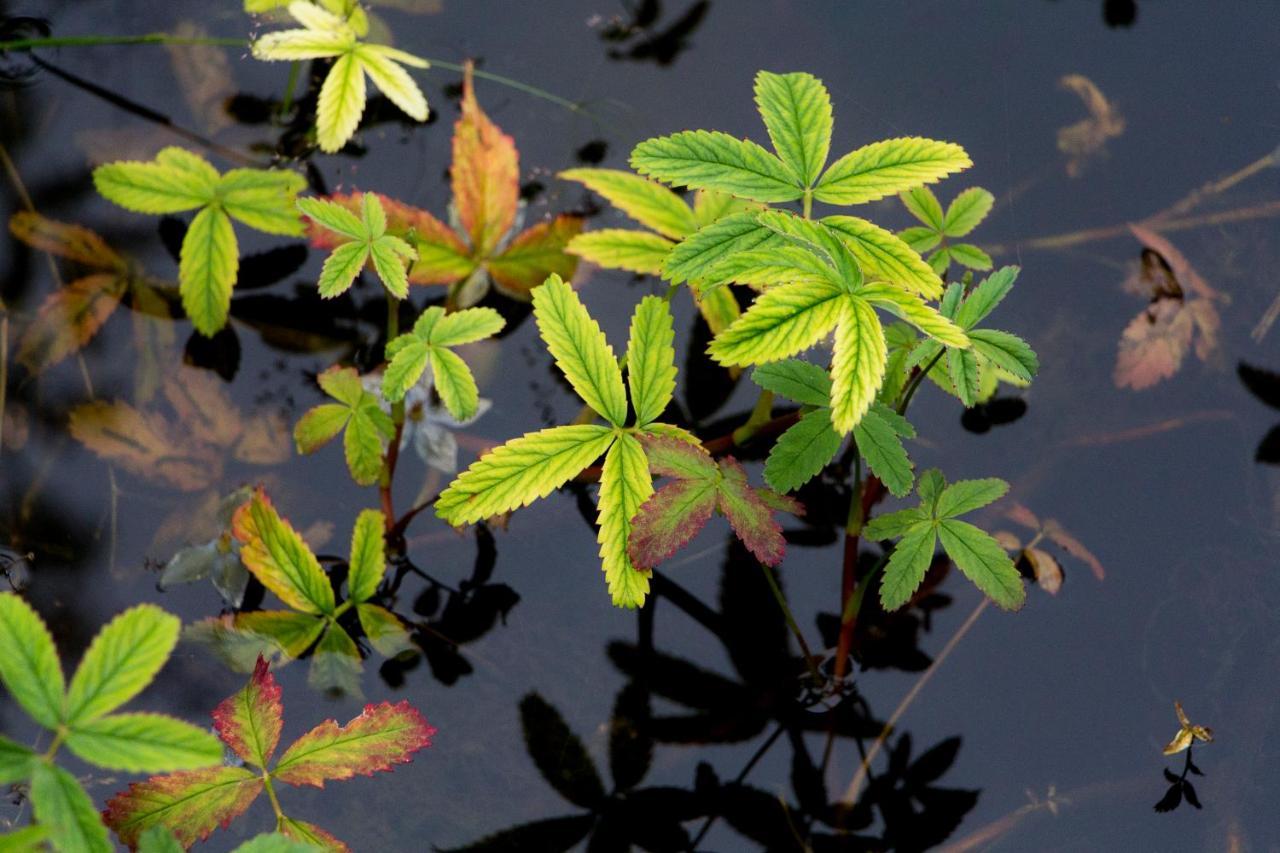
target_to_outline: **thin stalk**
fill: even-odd
[[[896,408],[899,415],[905,415],[915,393],[928,374],[945,353],[945,349],[941,349],[925,367],[912,376],[907,385],[903,390]]]
[[[388,447],[379,481],[380,494],[385,526],[388,533],[392,532],[395,526],[395,516],[392,492],[392,484],[398,457],[399,449],[405,418],[405,408],[403,399],[392,404],[391,416],[395,427],[392,439]],[[387,307],[386,334],[388,343],[399,335],[399,298],[387,293]]]
[[[262,772],[262,778],[265,790],[268,795],[271,805],[277,820],[277,829],[282,828],[285,817],[276,794],[273,787],[270,775],[265,769]]]
[[[856,576],[858,544],[865,517],[864,497],[869,485],[863,481],[861,473],[861,454],[855,454],[849,507],[846,520],[842,565],[840,609],[842,615],[846,612],[857,588]],[[854,635],[854,621],[842,618],[833,673],[837,682],[846,675]]]
[[[822,684],[823,679],[817,668],[814,657],[799,627],[771,568],[763,563],[759,563],[772,593],[781,610],[788,625],[798,643],[805,658],[815,688]]]
[[[984,596],[965,621],[957,630],[928,668],[922,673],[911,689],[904,697],[886,722],[872,747],[861,761],[860,766],[839,804],[844,809],[851,809],[856,803],[873,762],[880,752],[897,723],[934,674],[976,622],[991,601]]]
[[[301,61],[295,60],[290,63],[289,75],[285,87],[283,96],[277,114],[282,120],[292,108],[294,91],[301,69]]]
[[[774,396],[772,392],[762,389],[747,421],[732,433],[733,445],[738,446],[744,444],[756,435],[764,425],[770,422]]]

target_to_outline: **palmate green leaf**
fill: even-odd
[[[831,380],[827,372],[817,365],[797,359],[789,359],[756,367],[752,373],[752,381],[763,389],[803,404],[813,406],[828,406],[830,401]]]
[[[364,389],[359,375],[354,368],[333,366],[319,374],[317,379],[322,388],[341,403],[320,405],[309,410],[299,421],[294,430],[294,440],[299,453],[313,453],[344,429],[344,452],[349,469],[356,484],[370,485],[376,481],[381,471],[383,446],[394,434],[394,425],[391,419],[381,408],[376,397]]]
[[[810,347],[831,331],[840,320],[844,308],[848,303],[848,293],[832,284],[824,283],[802,283],[773,288],[761,295],[746,313],[712,341],[708,351],[714,361],[726,366],[736,366],[781,360]]]
[[[181,627],[180,619],[155,606],[146,604],[135,606],[118,615],[101,630],[91,643],[71,680],[67,690],[65,720],[73,727],[106,714],[130,700],[150,683],[163,666],[176,644]]]
[[[900,608],[908,602],[922,583],[934,555],[938,535],[932,525],[926,521],[914,525],[905,531],[895,548],[886,566],[880,589],[880,600],[884,609],[891,611]]]
[[[755,143],[715,131],[694,130],[682,132],[641,142],[632,152],[629,164],[639,173],[675,186],[714,190],[761,202],[780,202],[796,200],[803,194],[798,179],[780,159]]]
[[[974,287],[959,306],[954,316],[956,323],[966,330],[972,329],[992,312],[1009,293],[1021,269],[1016,266],[1006,266],[996,271]],[[958,289],[957,295],[963,291]]]
[[[832,361],[832,423],[838,433],[846,436],[861,419],[874,400],[883,380],[887,354],[887,349],[882,325],[868,302],[856,297],[845,300],[836,333]]]
[[[572,425],[552,428],[527,434],[490,451],[474,463],[443,492],[436,502],[436,515],[454,525],[468,524],[517,509],[549,494],[575,476],[603,454],[615,440],[613,428],[597,425]]]
[[[977,401],[980,391],[980,373],[978,361],[973,350],[960,350],[948,348],[946,351],[947,369],[953,392],[966,407],[972,407]]]
[[[712,292],[716,286],[731,282],[763,288],[784,284],[838,282],[835,270],[812,252],[795,245],[781,245],[768,248],[734,253],[712,266],[709,272],[709,278],[698,286],[699,293],[704,296]]]
[[[985,506],[1004,496],[1008,490],[1008,483],[998,478],[981,479],[960,481],[948,486],[939,494],[934,514],[939,518],[948,518],[958,516]]]
[[[504,328],[506,321],[497,311],[491,308],[470,308],[445,315],[436,320],[432,326],[429,340],[434,345],[450,347],[471,343],[493,336]]]
[[[628,551],[633,519],[641,506],[653,491],[648,461],[638,440],[630,433],[622,433],[607,453],[601,473],[598,509],[600,555],[610,596],[616,606],[632,609],[642,605],[649,590],[649,571],[640,569],[633,564]]]
[[[963,148],[956,144],[915,137],[903,137],[876,142],[858,149],[840,158],[827,169],[814,189],[814,198],[832,204],[856,204],[874,200],[938,180],[973,165]]]
[[[355,132],[366,105],[366,84],[362,65],[355,55],[348,53],[341,56],[335,61],[322,85],[317,104],[317,141],[321,150],[332,153],[338,151]]]
[[[817,180],[828,158],[832,129],[832,113],[828,91],[818,79],[806,73],[775,74],[761,70],[755,78],[755,99],[775,150],[783,162],[791,169],[802,186],[809,187]]]
[[[4,737],[0,737],[0,784],[7,785],[26,780],[30,777],[35,759],[35,753],[30,749]]]
[[[358,514],[353,530],[347,581],[349,598],[357,603],[366,601],[375,594],[385,572],[385,547],[384,538],[385,518],[380,510],[366,509]]]
[[[178,772],[134,783],[107,803],[103,819],[125,845],[136,846],[141,835],[152,827],[161,826],[168,828],[185,848],[208,837],[217,826],[227,824],[246,811],[263,788],[262,778],[246,768],[228,766]]]
[[[0,593],[0,645],[5,651],[0,657],[0,677],[9,693],[34,720],[47,728],[55,728],[64,718],[65,679],[52,637],[44,622],[22,598],[12,592]]]
[[[101,165],[93,171],[94,186],[103,197],[132,212],[152,214],[171,214],[202,207],[213,200],[215,184],[199,173],[174,165],[157,162],[122,161]]]
[[[533,292],[534,314],[540,333],[556,362],[576,392],[593,410],[616,426],[622,426],[626,420],[627,402],[620,369],[613,351],[596,321],[592,318],[571,287],[554,274]]]
[[[942,294],[942,282],[939,276],[919,255],[918,250],[890,232],[863,219],[849,216],[829,216],[820,222],[838,234],[855,258],[866,276],[881,279],[909,289],[927,298],[936,299]]]
[[[602,229],[574,236],[566,247],[566,251],[605,268],[620,269],[641,274],[660,275],[668,255],[676,244],[658,234],[622,229]]]
[[[1025,588],[1020,575],[1009,556],[993,537],[971,524],[953,519],[940,522],[937,533],[944,549],[955,564],[974,584],[1005,610],[1017,610],[1025,601]]]
[[[295,172],[283,170],[232,169],[220,178],[217,189],[223,209],[233,218],[255,229],[266,233],[289,236],[301,236],[304,231],[297,207],[293,202],[294,197],[306,187],[305,179]]]
[[[938,246],[942,239],[941,235],[932,229],[920,226],[911,226],[898,233],[898,237],[914,251],[918,253],[923,253]],[[935,275],[941,275],[927,260],[926,264]]]
[[[42,761],[36,763],[32,776],[29,794],[35,820],[48,831],[47,838],[55,850],[82,853],[111,853],[113,847],[108,838],[106,827],[89,797],[73,775],[50,763]]]
[[[936,228],[950,237],[962,237],[968,234],[987,217],[994,204],[994,196],[988,191],[979,187],[972,187],[961,192],[949,205],[941,223]]]
[[[964,243],[954,243],[949,246],[948,250],[951,258],[963,266],[976,270],[983,271],[992,269],[994,262],[988,254],[976,246]]]
[[[663,266],[663,277],[676,284],[697,280],[702,285],[721,283],[721,279],[707,279],[717,263],[738,253],[758,249],[765,249],[784,244],[782,238],[758,222],[755,212],[742,212],[729,215],[703,227],[672,249]]]
[[[871,304],[889,311],[931,337],[948,346],[962,348],[970,347],[969,339],[961,328],[924,302],[917,296],[894,286],[882,284],[868,284],[858,291],[859,296]]]
[[[237,241],[229,218],[223,210],[210,206],[200,210],[193,219],[185,234],[180,251],[179,288],[184,309],[197,331],[209,338],[225,325],[239,265]]]
[[[854,438],[860,453],[872,471],[893,495],[901,497],[909,493],[913,484],[913,466],[902,442],[902,437],[914,437],[915,432],[906,420],[882,404],[875,403],[864,415],[853,428]]]
[[[221,742],[206,730],[166,715],[149,713],[127,713],[110,715],[73,724],[66,740],[67,747],[81,759],[96,766],[114,770],[152,773],[212,766],[222,763],[223,749]]]
[[[429,113],[427,99],[407,71],[398,64],[396,60],[403,61],[412,56],[383,45],[363,44],[355,48],[354,55],[376,87],[404,113],[420,123],[426,121]],[[407,63],[426,68],[426,62],[413,57],[416,62]]]
[[[328,577],[321,568],[315,556],[294,528],[280,516],[263,491],[257,488],[252,499],[237,510],[232,523],[232,532],[241,545],[241,560],[265,587],[274,593],[288,606],[303,613],[330,615],[334,612],[334,593]]]
[[[1038,371],[1039,364],[1037,356],[1026,342],[1012,334],[995,330],[977,329],[968,332],[974,351],[1004,371],[1025,382],[1029,382]]]
[[[771,488],[779,492],[792,492],[813,478],[834,459],[844,440],[831,423],[831,410],[825,406],[808,413],[779,437],[770,451],[764,467],[764,480]]]
[[[922,507],[914,507],[874,517],[863,528],[863,537],[874,542],[901,536],[922,522],[928,523],[931,519],[930,515],[924,511]],[[921,488],[931,472],[925,472],[921,477],[921,483],[917,489]]]
[[[459,421],[465,421],[475,417],[479,406],[479,392],[473,375],[461,357],[449,350],[442,347],[433,347],[431,362],[434,380],[434,387],[449,412]]]
[[[756,215],[759,222],[795,246],[799,246],[812,254],[825,265],[834,269],[834,275],[827,271],[828,278],[845,289],[854,290],[863,283],[862,271],[849,249],[832,231],[821,224],[784,211],[766,210]]]
[[[924,230],[935,235],[944,229],[945,215],[943,209],[937,197],[928,186],[919,186],[899,194],[900,199],[909,212],[928,227]]]
[[[660,417],[671,401],[675,386],[676,376],[673,321],[668,303],[657,296],[647,296],[640,302],[632,316],[627,353],[627,378],[637,426],[644,426]]]
[[[301,212],[321,226],[336,233],[353,240],[365,240],[371,236],[362,220],[344,205],[322,198],[305,197],[297,200],[296,205]]]
[[[381,388],[383,397],[390,402],[397,402],[403,399],[411,387],[416,384],[430,365],[432,350],[430,345],[412,333],[408,333],[397,338],[388,343],[386,353],[390,360],[383,375]]]
[[[429,746],[436,730],[406,701],[394,704],[387,702],[366,706],[360,714],[341,727],[333,720],[327,720],[294,741],[281,756],[272,773],[274,779],[296,786],[306,785],[323,788],[326,781],[348,779],[356,775],[372,776],[376,772],[390,772],[396,765],[411,762],[413,753]]]
[[[416,251],[405,241],[392,235],[384,235],[370,244],[369,255],[378,276],[389,293],[399,299],[405,299],[408,295],[408,282],[406,268],[406,263],[411,262],[417,257]]]
[[[607,169],[577,168],[563,171],[557,177],[579,182],[603,197],[638,223],[668,238],[678,241],[698,229],[693,212],[680,196],[661,184],[629,172]],[[621,232],[632,234],[639,232]]]

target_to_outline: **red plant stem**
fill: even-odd
[[[841,592],[841,611],[842,619],[835,660],[834,675],[836,680],[843,678],[847,671],[849,657],[852,649],[857,619],[857,613],[851,613],[845,618],[849,603],[856,591],[857,583],[858,544],[863,523],[876,503],[883,498],[885,491],[881,481],[870,473],[850,500],[859,502],[859,515],[847,525],[844,546]]]

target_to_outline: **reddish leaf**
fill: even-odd
[[[650,569],[667,559],[691,541],[710,519],[716,507],[716,486],[714,480],[678,480],[659,489],[644,502],[633,519],[628,548],[632,562],[638,569]]]
[[[453,140],[452,180],[454,201],[461,224],[469,236],[473,255],[479,257],[487,256],[512,226],[517,211],[518,191],[518,153],[513,139],[501,131],[480,108],[475,98],[472,65],[468,62],[465,72],[461,116],[455,125]]]
[[[781,562],[785,551],[785,543],[780,526],[774,518],[769,507],[748,484],[746,472],[731,455],[721,462],[723,477],[719,493],[719,509],[727,518],[736,535],[758,560],[765,565],[774,566]]]
[[[1025,506],[1019,503],[1015,502],[1006,508],[1005,512],[1006,516],[1015,522],[1023,526],[1034,529],[1039,529],[1040,525],[1039,520],[1034,513]]]
[[[1165,259],[1177,280],[1202,296],[1212,299],[1221,295],[1209,285],[1184,256],[1170,241],[1151,229],[1139,224],[1129,224],[1129,229],[1138,241]]]
[[[136,847],[140,835],[152,826],[162,825],[168,828],[185,848],[208,837],[219,825],[226,826],[247,809],[263,788],[262,779],[243,767],[214,767],[159,776],[133,784],[109,801],[103,813],[103,820],[130,849]]]
[[[568,242],[582,231],[583,221],[579,216],[561,215],[549,221],[538,223],[519,234],[501,254],[488,260],[486,266],[498,286],[507,294],[517,298],[528,299],[531,291],[553,273],[566,280],[571,280],[576,269],[578,258],[565,252]]]
[[[64,257],[93,268],[120,273],[127,272],[127,263],[94,232],[82,226],[55,221],[33,212],[21,211],[12,216],[9,224],[11,232],[16,238],[37,249]]]
[[[341,727],[333,720],[326,721],[295,741],[279,759],[272,777],[289,784],[323,787],[325,781],[347,779],[357,775],[370,775],[378,771],[390,771],[394,765],[409,762],[413,753],[430,745],[430,740],[436,731],[406,700],[397,704],[385,703],[367,705],[361,715]]]
[[[1120,340],[1113,379],[1117,387],[1130,387],[1136,390],[1142,390],[1174,375],[1180,368],[1187,349],[1191,342],[1194,326],[1192,315],[1184,310],[1181,301],[1173,299],[1160,299],[1139,313],[1126,327]]]
[[[27,328],[19,345],[17,359],[31,372],[38,373],[58,363],[87,344],[116,309],[127,287],[127,280],[114,273],[97,273],[74,281],[47,297]]]
[[[270,671],[268,662],[260,654],[251,678],[244,688],[219,704],[213,712],[214,727],[221,739],[243,760],[260,768],[265,767],[277,746],[283,722],[283,710],[280,688]]]
[[[760,500],[772,510],[789,513],[798,517],[805,515],[805,506],[793,497],[779,493],[767,488],[754,488],[755,493]]]
[[[640,437],[650,464],[650,471],[656,476],[667,476],[685,479],[698,479],[705,480],[714,479],[717,475],[717,466],[707,451],[700,445],[694,445],[673,436],[645,434]]]

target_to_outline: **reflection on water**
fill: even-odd
[[[299,791],[298,816],[367,833],[359,849],[821,849],[1268,849],[1280,843],[1273,810],[1280,505],[1276,308],[1276,146],[1280,104],[1272,60],[1280,18],[1267,4],[1207,12],[1197,3],[1002,3],[982,7],[848,3],[574,2],[497,6],[444,2],[374,4],[374,14],[402,46],[518,79],[583,104],[578,111],[483,80],[476,83],[491,117],[518,141],[525,225],[572,213],[597,229],[618,223],[557,172],[580,162],[621,169],[636,140],[688,126],[757,132],[740,94],[757,68],[810,70],[828,83],[853,144],[884,135],[938,134],[964,143],[997,207],[973,240],[1024,271],[1007,325],[1026,331],[1045,367],[1031,391],[1008,390],[964,413],[941,395],[921,395],[917,465],[1008,478],[1017,508],[987,517],[1042,587],[1016,616],[989,611],[937,560],[910,608],[859,620],[852,676],[833,681],[847,476],[836,468],[801,491],[806,516],[784,522],[790,548],[779,575],[824,680],[818,687],[756,563],[714,524],[654,580],[653,604],[636,615],[612,609],[599,593],[594,487],[577,485],[495,527],[455,534],[424,512],[402,531],[406,549],[377,602],[405,622],[416,651],[371,658],[358,685],[369,700],[409,698],[440,729],[431,751],[352,798]],[[95,196],[89,167],[113,159],[147,159],[169,143],[199,148],[220,168],[295,162],[316,193],[374,189],[444,216],[461,75],[437,69],[420,76],[436,118],[419,126],[375,96],[352,143],[334,157],[314,152],[308,134],[323,71],[304,67],[292,102],[282,100],[280,68],[244,61],[237,49],[199,53],[139,45],[0,56],[5,219],[25,209],[90,229],[101,243],[73,263],[48,258],[20,227],[0,251],[6,380],[0,457],[0,585],[26,588],[72,659],[109,615],[138,600],[157,601],[190,623],[231,614],[224,587],[205,582],[157,587],[158,571],[183,549],[218,543],[217,501],[242,485],[262,482],[324,562],[342,571],[352,519],[377,498],[347,480],[339,447],[300,460],[287,431],[319,398],[314,375],[337,361],[369,369],[382,359],[384,306],[372,285],[321,303],[313,288],[322,254],[301,243],[245,235],[230,326],[211,339],[192,334],[177,305],[176,259],[189,219],[125,216]],[[578,403],[538,345],[527,307],[488,294],[508,324],[478,379],[494,410],[456,436],[462,464],[513,434],[575,417]],[[216,36],[243,36],[239,10],[118,4],[109,13],[54,2],[43,20],[4,18],[0,38],[203,28]],[[710,331],[686,304],[676,312],[681,399],[689,427],[716,436],[748,415],[752,389],[701,359]],[[189,644],[142,703],[199,720],[241,680],[204,647]],[[652,280],[587,268],[577,273],[584,299],[615,341]],[[360,701],[310,692],[305,662],[280,669],[284,690],[308,722],[354,716]],[[83,280],[82,353],[38,319],[46,295]],[[1213,725],[1215,740],[1161,763],[1175,697]],[[403,507],[439,487],[441,475],[410,457],[395,497]],[[265,608],[257,581],[229,597],[246,614]],[[892,199],[872,213],[897,229],[913,224]],[[92,777],[89,790],[102,802],[121,780]],[[405,320],[444,296],[422,288]],[[865,576],[880,556],[872,547],[857,562]],[[203,410],[226,428],[201,432]],[[760,447],[739,456],[758,467]]]

